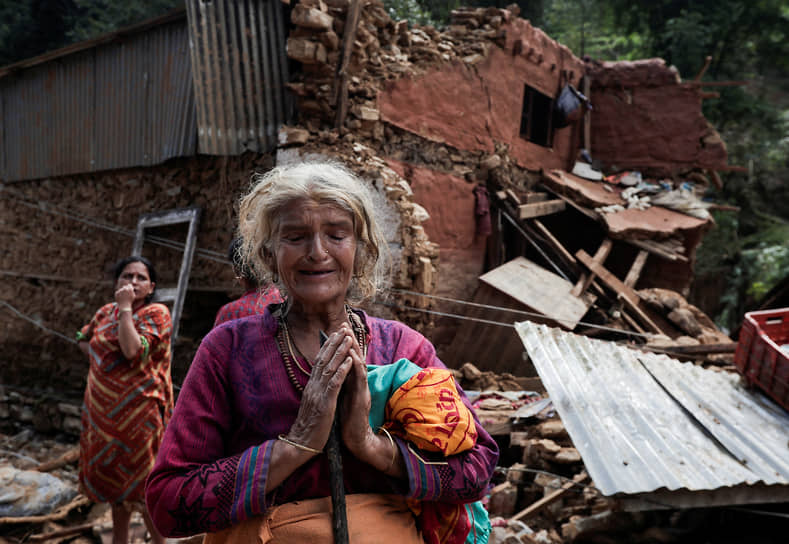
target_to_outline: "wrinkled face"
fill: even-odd
[[[343,303],[353,274],[357,243],[354,232],[353,218],[350,213],[337,207],[308,200],[297,200],[285,207],[280,213],[278,231],[275,241],[275,269],[294,301],[306,306],[321,306],[334,303]]]
[[[116,290],[125,285],[132,285],[134,292],[134,304],[145,301],[146,297],[153,293],[156,284],[152,282],[151,283],[147,267],[141,262],[132,262],[125,266],[116,283]]]

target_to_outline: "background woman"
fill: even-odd
[[[154,543],[165,542],[143,509],[144,482],[150,471],[167,422],[172,412],[173,398],[170,372],[171,352],[170,346],[171,320],[168,307],[151,301],[156,283],[156,272],[148,260],[137,255],[120,260],[114,268],[115,302],[106,304],[97,311],[92,320],[77,333],[80,348],[89,357],[90,365],[84,399],[80,445],[79,479],[83,493],[94,502],[109,502],[112,508],[113,528],[113,544],[125,544],[128,540],[129,522],[133,508],[141,508]]]
[[[398,322],[374,318],[350,305],[374,294],[383,276],[383,253],[387,245],[375,222],[372,204],[365,185],[345,169],[326,162],[279,167],[258,178],[240,206],[240,228],[246,254],[260,278],[275,282],[286,302],[269,306],[264,314],[226,322],[206,335],[190,368],[147,487],[146,498],[155,523],[168,537],[210,532],[209,542],[239,542],[248,539],[278,542],[331,542],[329,471],[325,449],[335,412],[339,413],[350,541],[356,543],[463,542],[472,523],[462,506],[483,496],[498,457],[497,445],[478,423],[466,398],[445,375],[438,380],[432,371],[449,374],[424,336]],[[441,386],[440,417],[452,424],[445,432],[465,440],[434,454],[429,447],[431,440],[414,441],[393,419],[399,405],[375,403],[371,390],[408,393],[399,386],[425,378]],[[398,369],[381,388],[368,383],[368,371]],[[319,331],[330,333],[322,347]],[[432,505],[451,505],[448,512]]]

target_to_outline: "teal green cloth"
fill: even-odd
[[[468,516],[472,523],[472,527],[466,540],[466,544],[487,544],[492,528],[487,510],[483,505],[481,501],[477,501],[473,503],[465,504]]]
[[[367,372],[368,384],[371,395],[371,407],[369,417],[369,424],[373,429],[377,429],[385,422],[385,408],[388,401],[397,389],[422,370],[419,366],[404,358],[390,365],[367,365]],[[466,544],[487,544],[491,528],[488,513],[480,501],[465,505],[468,516],[472,523],[472,527],[466,540]]]
[[[390,365],[379,366],[375,365],[367,365],[367,378],[372,400],[369,418],[370,427],[377,429],[385,422],[385,410],[386,404],[396,390],[422,369],[417,365],[404,358]]]

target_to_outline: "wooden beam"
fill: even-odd
[[[728,172],[748,173],[748,168],[743,166],[729,165],[720,166],[714,167],[714,171]]]
[[[697,74],[694,79],[694,81],[699,82],[709,67],[712,59],[712,56],[707,56],[706,55],[704,64],[700,71]]]
[[[68,537],[84,532],[92,531],[95,524],[94,522],[86,523],[57,530],[47,533],[34,534],[27,538],[27,542],[44,542],[48,540],[59,538]]]
[[[563,259],[572,266],[577,266],[577,262],[575,258],[561,243],[551,232],[551,231],[544,226],[539,219],[533,218],[532,222],[539,232],[541,234],[545,237]]]
[[[583,250],[579,250],[575,255],[578,260],[585,265],[600,278],[600,280],[616,293],[636,314],[638,318],[656,332],[661,334],[665,334],[643,310],[640,306],[640,297],[636,292],[626,285],[603,266],[599,264],[587,253]]]
[[[583,471],[574,476],[572,480],[566,482],[558,489],[546,496],[533,503],[523,510],[514,515],[511,520],[520,520],[528,517],[540,511],[557,500],[570,489],[583,482],[589,477],[586,471]]]
[[[347,69],[351,56],[362,5],[362,0],[351,0],[351,4],[348,9],[343,35],[340,61],[337,66],[332,93],[332,105],[336,107],[335,116],[335,125],[337,129],[342,128],[347,114],[348,100],[348,78]]]
[[[507,198],[513,205],[518,206],[521,204],[521,201],[517,194],[511,189],[507,189],[504,191],[507,197]]]
[[[645,345],[639,346],[639,349],[643,349],[651,351],[665,352],[690,355],[702,355],[726,353],[735,353],[738,344],[735,341],[730,343],[705,344],[695,345],[659,346],[654,346]]]
[[[646,250],[641,249],[635,259],[624,281],[624,284],[631,288],[634,288],[640,276],[641,272],[649,254]]]
[[[563,200],[567,204],[588,217],[593,220],[597,222],[601,221],[601,214],[593,210],[580,205],[576,203],[570,198],[555,192],[553,192],[554,195]]]
[[[54,512],[49,514],[32,516],[8,517],[0,517],[0,525],[7,524],[41,523],[63,519],[67,517],[70,511],[76,508],[91,504],[91,501],[83,495],[79,494],[74,497],[70,503],[60,507]]]
[[[620,313],[624,320],[626,322],[635,329],[635,331],[642,334],[646,334],[647,331],[641,327],[635,319],[623,308],[621,308]],[[621,303],[617,302],[618,305],[621,306]]]
[[[40,472],[48,472],[55,469],[76,461],[79,459],[79,446],[75,446],[56,459],[44,462],[38,465],[35,469]]]
[[[595,277],[594,272],[583,273],[571,291],[571,294],[578,297],[588,289]],[[612,246],[612,242],[609,238],[605,238],[600,245],[593,258],[598,264],[603,265],[609,254]]]
[[[700,87],[719,87],[740,86],[744,86],[750,83],[750,82],[746,80],[738,81],[725,80],[723,81],[691,81],[683,82],[683,84],[691,86]]]
[[[518,207],[519,219],[525,219],[547,215],[562,211],[567,207],[564,201],[560,199],[553,200],[542,202],[536,202],[529,204],[522,204]]]
[[[688,258],[681,254],[667,249],[658,243],[652,242],[654,241],[631,239],[625,241],[641,249],[672,261],[677,261],[688,262]]]
[[[539,202],[543,202],[549,199],[550,197],[548,193],[542,192],[527,192],[523,199],[523,203],[528,204]]]

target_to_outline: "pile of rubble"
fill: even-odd
[[[704,534],[708,542],[720,542],[711,526],[721,514],[713,510],[686,511],[667,509],[644,512],[624,512],[616,499],[602,495],[591,480],[580,455],[565,429],[538,378],[526,378],[480,370],[470,363],[453,371],[458,382],[467,392],[484,427],[494,436],[501,449],[500,460],[485,502],[493,525],[489,544],[558,544],[574,542],[614,543],[621,542],[652,544],[679,542]],[[100,541],[105,544],[111,542],[111,520],[107,506],[94,504],[78,494],[54,511],[35,515],[0,518],[1,543],[50,541],[83,544]],[[78,445],[63,435],[56,438],[25,429],[12,435],[0,434],[0,466],[49,473],[76,488]],[[150,541],[141,518],[134,517],[131,527],[132,543]],[[772,543],[766,529],[751,528],[752,542]]]

